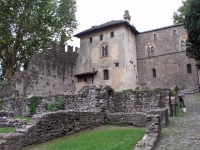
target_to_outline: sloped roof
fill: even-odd
[[[76,74],[73,76],[78,77],[83,76],[92,75],[96,74],[98,71],[94,71],[90,72],[87,72],[79,74]]]
[[[150,30],[141,32],[139,33],[141,34],[145,33],[150,32],[161,30],[174,27],[178,26],[182,26],[183,24],[184,23],[180,23],[178,24],[172,25],[163,27]]]
[[[127,21],[123,20],[114,20],[107,22],[103,24],[97,26],[93,26],[90,28],[79,33],[73,36],[76,37],[80,37],[82,35],[95,31],[103,29],[109,27],[118,25],[122,24],[126,25],[136,34],[138,34],[139,33],[134,26],[130,25]]]

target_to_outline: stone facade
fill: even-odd
[[[139,76],[138,76],[140,87],[157,88],[161,87],[164,88],[171,88],[177,85],[180,90],[187,89],[189,92],[195,89],[197,89],[198,83],[197,73],[197,69],[195,65],[195,61],[193,59],[189,59],[186,55],[186,51],[182,49],[183,43],[181,42],[187,38],[187,34],[185,30],[181,24],[177,25],[171,26],[168,27],[141,33],[136,36],[137,53],[137,57],[138,71]],[[152,45],[154,49],[154,54],[149,56],[148,51],[148,45]],[[188,73],[188,69],[186,65],[191,64],[191,73]],[[156,69],[156,77],[153,77],[153,73],[152,69]],[[157,40],[154,40],[155,33],[157,36]],[[176,31],[176,34],[174,35],[173,31]]]
[[[124,24],[114,26],[99,30],[86,35],[80,36],[80,50],[81,64],[78,68],[78,74],[96,71],[98,72],[92,77],[88,76],[81,77],[79,81],[79,85],[86,81],[89,85],[93,84],[98,85],[110,85],[114,90],[119,91],[125,89],[135,88],[138,87],[136,79],[137,71],[134,67],[137,64],[136,59],[136,47],[135,36],[131,30]],[[104,46],[107,47],[107,55],[102,57],[102,49]],[[104,78],[104,70],[108,70],[108,79]],[[111,33],[115,34],[111,37]],[[100,36],[103,36],[101,41]],[[93,40],[90,42],[90,38]],[[94,28],[96,27],[91,27]]]

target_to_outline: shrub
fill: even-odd
[[[58,97],[58,99],[57,99],[52,103],[45,103],[44,106],[46,110],[47,111],[51,111],[64,110],[65,108],[65,102],[62,97]]]
[[[28,103],[28,106],[30,111],[30,115],[32,115],[36,114],[36,109],[41,100],[41,97],[34,96],[30,98],[28,98],[29,105]]]

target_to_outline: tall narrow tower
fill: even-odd
[[[129,12],[130,11],[126,10],[124,16],[123,14],[124,20],[125,20],[129,23],[130,23],[131,17],[129,14]]]

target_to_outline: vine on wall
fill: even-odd
[[[30,98],[28,98],[28,103],[29,101],[28,106],[30,111],[30,115],[32,115],[36,114],[36,109],[41,100],[41,97],[34,96]]]

